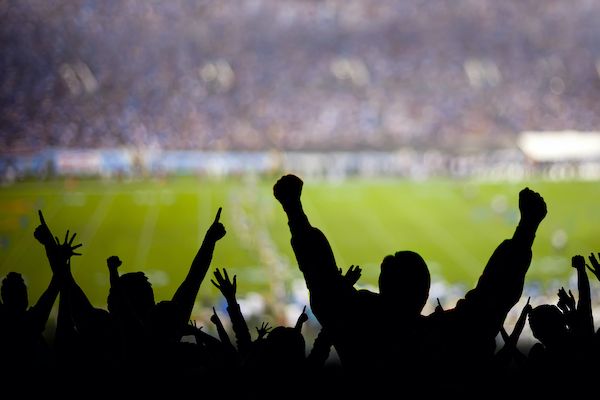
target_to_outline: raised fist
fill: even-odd
[[[529,223],[538,225],[543,220],[547,213],[546,203],[540,194],[528,188],[523,188],[519,194],[519,207],[522,219]]]
[[[115,269],[122,265],[122,261],[120,260],[118,256],[112,255],[114,256],[110,256],[107,260],[107,266],[110,268],[115,268]]]
[[[584,257],[580,255],[576,255],[572,257],[572,267],[578,269],[576,268],[581,268],[585,269],[586,265],[586,263]]]
[[[292,174],[288,174],[281,177],[275,184],[273,188],[274,197],[285,207],[297,203],[299,203],[303,185],[303,181],[298,177]]]

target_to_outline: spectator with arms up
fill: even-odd
[[[379,293],[367,290],[358,290],[344,283],[328,240],[321,230],[312,226],[302,207],[301,196],[303,181],[295,175],[285,175],[278,180],[273,188],[274,194],[286,213],[291,234],[291,244],[310,293],[311,309],[329,335],[348,377],[347,391],[358,395],[372,393],[376,389],[382,396],[400,385],[405,390],[414,389],[420,392],[425,391],[459,394],[485,387],[485,377],[478,373],[484,365],[492,362],[495,349],[495,337],[499,333],[506,316],[521,296],[525,277],[532,258],[532,246],[537,229],[547,212],[545,201],[538,193],[526,188],[519,192],[519,206],[521,217],[512,237],[501,242],[488,261],[476,285],[452,308],[426,316],[421,313],[429,297],[430,275],[426,263],[418,253],[405,250],[383,257],[379,278]],[[427,372],[431,367],[436,369],[436,385],[427,385],[432,379]]]

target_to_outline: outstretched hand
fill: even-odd
[[[206,237],[215,242],[219,240],[225,236],[226,232],[224,225],[219,221],[222,209],[220,206],[213,222],[207,231]]]
[[[272,329],[272,327],[268,326],[268,323],[266,322],[262,322],[261,327],[256,327],[257,332],[258,334],[258,336],[257,340],[263,339]]]
[[[233,276],[233,280],[230,280],[229,276],[225,268],[223,268],[223,274],[221,274],[220,270],[216,267],[214,274],[216,281],[211,279],[212,284],[219,289],[227,301],[235,300],[236,289],[237,287],[236,275]]]
[[[569,288],[568,295],[563,286],[558,291],[558,295],[559,299],[557,305],[560,310],[566,315],[575,312],[576,308],[576,301],[570,289]]]
[[[600,279],[600,263],[598,259],[600,258],[600,253],[598,253],[598,258],[594,253],[590,253],[590,255],[588,256],[591,266],[586,264],[587,268],[596,276],[599,281]]]
[[[281,177],[275,184],[273,188],[274,197],[279,201],[284,208],[287,208],[299,204],[303,185],[303,181],[295,175],[292,174],[288,174]]]
[[[519,192],[519,207],[522,219],[526,222],[537,226],[545,217],[547,213],[547,207],[544,200],[540,194],[526,187]]]
[[[351,265],[347,271],[343,276],[346,281],[352,286],[358,281],[361,276],[362,272],[362,270],[360,266]]]
[[[60,243],[59,238],[55,236],[55,243],[57,246],[59,255],[65,260],[69,260],[73,256],[80,256],[83,254],[73,251],[82,246],[82,244],[73,245],[73,242],[76,236],[76,233],[73,234],[69,240],[69,230],[67,230],[65,236],[63,243]]]

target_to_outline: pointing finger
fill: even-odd
[[[219,222],[220,217],[222,209],[222,207],[219,207],[219,208],[216,215],[214,222],[215,223]]]

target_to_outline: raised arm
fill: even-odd
[[[514,360],[519,366],[523,366],[526,361],[526,355],[521,352],[518,348],[518,342],[527,320],[527,318],[532,308],[530,304],[530,299],[529,297],[519,316],[513,330],[510,335],[505,330],[502,326],[501,333],[505,343],[503,347],[498,352],[496,355],[496,360],[502,364],[507,365]]]
[[[301,197],[303,182],[300,178],[294,175],[288,174],[280,178],[275,184],[273,188],[274,197],[278,200],[287,216],[291,235],[291,243],[298,263],[299,269],[303,272],[307,286],[312,295],[324,294],[331,290],[331,285],[340,281],[340,277],[333,252],[327,239],[321,231],[311,225],[308,218],[303,209]]]
[[[487,318],[479,320],[479,326],[483,327],[491,335],[495,335],[500,329],[509,311],[518,301],[522,294],[525,277],[530,265],[532,257],[532,247],[538,227],[547,214],[547,208],[544,200],[538,193],[524,187],[519,193],[520,220],[511,239],[505,240],[495,249],[479,279],[476,287],[465,296],[466,304],[470,305],[464,309],[471,310],[478,310],[473,315],[481,314]]]
[[[34,235],[38,241],[44,245],[54,276],[58,278],[60,293],[55,343],[59,346],[70,345],[69,341],[72,341],[77,330],[81,332],[95,329],[99,310],[93,307],[86,295],[76,282],[71,271],[71,256],[78,256],[82,254],[75,252],[82,244],[73,245],[75,233],[69,238],[69,230],[62,245],[57,237],[53,236],[45,220],[41,211],[39,211],[40,224],[36,229]],[[36,312],[43,314],[47,311],[47,303]]]
[[[61,245],[55,241],[46,223],[41,211],[38,212],[40,223],[36,228],[34,232],[34,236],[45,248],[47,257],[48,257],[52,271],[52,276],[48,286],[41,295],[36,303],[28,311],[28,318],[33,327],[40,332],[44,330],[53,306],[59,294],[60,288],[60,263],[67,262],[64,260],[60,260],[57,247]],[[67,243],[68,237],[68,230],[65,239],[65,244]],[[72,243],[75,233],[70,242]]]
[[[590,339],[594,334],[594,323],[592,310],[590,286],[589,279],[586,272],[586,265],[584,257],[580,255],[575,255],[572,259],[572,267],[576,269],[578,281],[578,298],[576,310],[577,324],[579,331],[577,334]]]
[[[172,299],[174,302],[178,303],[182,310],[185,318],[182,322],[184,325],[190,318],[196,298],[201,284],[204,279],[212,260],[214,250],[217,241],[224,237],[226,231],[222,223],[219,222],[222,208],[220,206],[213,222],[206,232],[204,239],[196,255],[193,260],[186,277],[176,291]]]
[[[221,320],[216,312],[215,308],[213,306],[212,311],[213,309],[213,314],[211,315],[210,320],[215,326],[217,330],[217,333],[221,342],[226,346],[234,348]]]
[[[532,246],[539,226],[547,214],[547,207],[545,202],[540,194],[528,188],[523,188],[519,194],[519,200],[520,220],[513,235],[513,240],[519,242],[520,245],[530,249]]]
[[[589,260],[591,265],[586,265],[589,270],[595,275],[598,280],[600,280],[600,263],[599,259],[600,257],[600,253],[598,253],[598,258],[594,253],[590,253],[588,257]]]
[[[215,280],[211,280],[214,286],[218,288],[226,300],[227,302],[227,311],[229,315],[236,338],[237,347],[239,352],[246,355],[250,348],[252,342],[248,326],[237,301],[236,297],[237,279],[236,275],[233,276],[233,280],[230,280],[229,276],[225,268],[223,268],[223,273],[217,268],[214,272]]]

